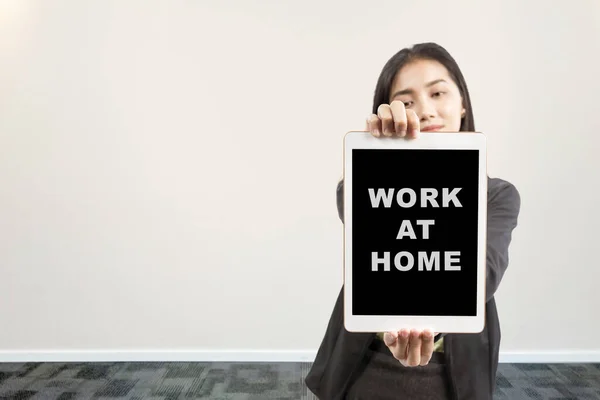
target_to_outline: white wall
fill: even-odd
[[[399,49],[417,42],[436,41],[453,53],[469,82],[478,129],[488,134],[490,174],[512,181],[522,193],[522,210],[511,251],[511,264],[497,296],[503,332],[502,358],[515,361],[600,361],[600,306],[598,244],[600,191],[599,186],[600,2],[580,0],[549,5],[544,1],[382,1],[368,5],[363,1],[43,1],[1,0],[0,11],[0,359],[154,359],[311,360],[319,344],[342,281],[342,229],[335,206],[335,185],[342,172],[342,137],[348,130],[363,129],[377,76],[386,60]]]

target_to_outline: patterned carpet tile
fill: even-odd
[[[0,364],[0,399],[56,399],[60,400],[77,399],[185,399],[216,400],[220,399],[243,400],[273,399],[288,400],[311,399],[303,383],[303,372],[309,369],[301,364],[287,363],[278,364],[256,363],[247,364],[237,363],[96,363],[92,364],[70,363],[27,363],[25,364]]]
[[[304,384],[304,378],[310,369],[311,363],[20,363],[16,364],[0,364],[0,399],[47,400],[91,399],[98,400],[128,399],[133,400],[163,400],[184,399],[213,400],[315,400]],[[600,400],[600,364],[500,364],[497,379],[497,388],[495,399],[502,400],[559,400]]]
[[[600,364],[500,364],[496,382],[497,384],[496,399],[534,399],[538,400],[557,399],[600,400]]]

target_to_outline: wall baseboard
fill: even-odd
[[[27,362],[313,362],[317,351],[279,351],[215,350],[211,351],[185,350],[160,351],[152,350],[113,350],[99,351],[79,350],[17,351],[6,351],[0,351],[0,363]],[[581,351],[577,351],[519,352],[500,352],[500,363],[600,363],[600,350]]]
[[[579,350],[575,350],[571,351],[541,351],[537,352],[533,351],[515,352],[500,352],[499,359],[499,363],[545,363],[549,364],[558,363],[600,363],[600,350],[591,350],[587,351]]]

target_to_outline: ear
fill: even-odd
[[[464,118],[466,114],[466,111],[463,107],[461,114],[461,118]]]

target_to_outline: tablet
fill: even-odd
[[[474,333],[483,331],[485,311],[487,184],[486,137],[478,132],[443,133],[437,132],[423,132],[415,139],[376,137],[367,132],[347,132],[344,141],[344,327],[351,332],[383,332],[404,329],[430,329],[435,332],[454,333]]]

